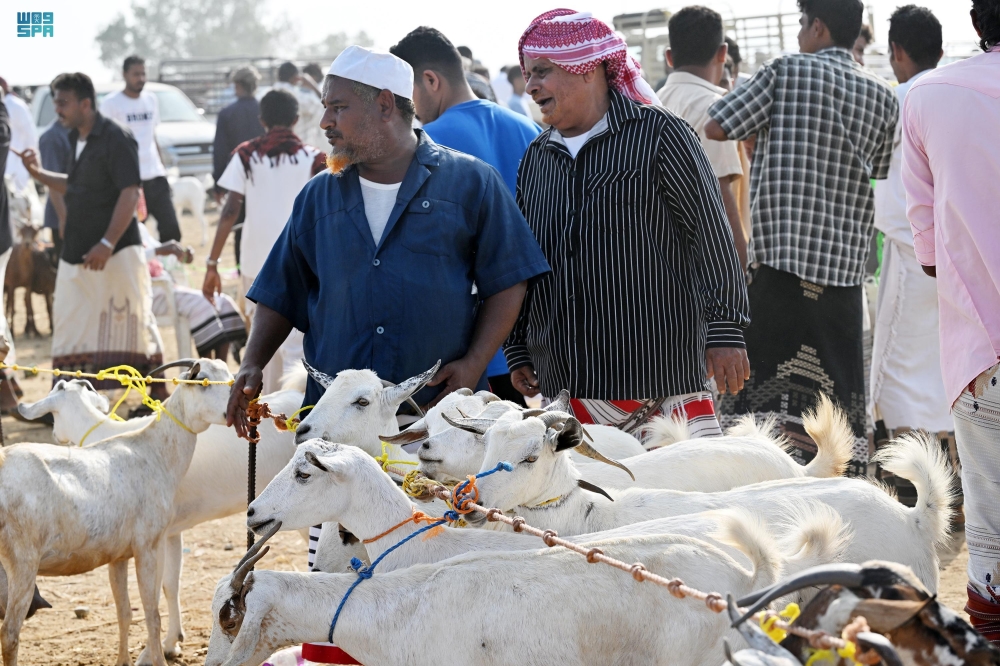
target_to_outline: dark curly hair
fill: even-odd
[[[983,51],[987,51],[1000,42],[1000,0],[973,0],[972,4],[977,16],[978,25],[982,34],[979,44]]]

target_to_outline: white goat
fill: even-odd
[[[333,636],[335,642],[363,664],[489,663],[495,666],[533,664],[718,664],[724,636],[740,642],[723,615],[714,614],[697,601],[676,599],[666,590],[650,584],[638,584],[625,573],[607,566],[587,564],[585,558],[560,548],[536,550],[470,553],[432,564],[422,564],[374,576],[357,587],[344,606]],[[249,553],[233,574],[220,580],[212,603],[213,627],[205,666],[256,666],[275,650],[298,642],[326,642],[333,614],[348,588],[358,580],[355,574],[292,574],[266,571],[246,572],[266,550]],[[651,571],[666,577],[678,577],[699,590],[740,593],[780,576],[784,559],[762,522],[744,511],[719,515],[720,529],[716,537],[741,549],[753,564],[750,571],[708,541],[677,535],[596,540],[585,544],[626,562],[642,561]]]
[[[793,503],[818,500],[831,506],[846,519],[856,534],[844,557],[857,564],[874,558],[908,564],[931,591],[937,590],[938,564],[935,546],[947,539],[953,478],[948,464],[935,441],[915,436],[899,439],[881,455],[883,467],[915,484],[918,496],[915,508],[906,507],[880,487],[865,480],[841,478],[820,479],[806,478],[778,480],[714,493],[635,488],[612,492],[605,498],[579,489],[580,475],[564,452],[583,443],[579,423],[567,414],[549,413],[520,420],[520,415],[507,414],[486,432],[486,454],[482,468],[485,472],[505,460],[513,465],[513,471],[493,474],[478,480],[479,504],[523,515],[529,524],[543,525],[564,535],[588,533],[662,517],[735,507],[752,507],[771,521],[784,514]],[[465,519],[472,524],[481,524],[485,517],[474,513]],[[462,424],[471,428],[472,419]]]
[[[784,449],[784,442],[769,436],[772,423],[755,424],[752,416],[744,419],[724,436],[680,441],[619,462],[636,477],[634,481],[621,469],[589,461],[578,469],[586,481],[602,487],[621,489],[635,487],[714,492],[765,481],[790,478],[839,476],[851,455],[853,435],[842,411],[821,394],[816,411],[804,415],[804,427],[817,443],[818,454],[808,465],[803,466],[794,461]],[[474,419],[456,420],[451,412],[441,414],[441,420],[460,426],[444,433],[451,435],[447,441],[435,442],[433,436],[417,451],[423,473],[439,480],[462,479],[481,470],[486,450],[483,433],[506,412],[492,409],[492,405]],[[658,442],[665,442],[665,430],[678,431],[678,424],[664,419],[656,424]],[[539,416],[556,410],[526,410],[525,416]],[[571,451],[587,451],[590,447],[584,444]],[[453,433],[455,429],[464,430],[462,437]]]
[[[401,445],[405,451],[416,454],[420,461],[420,469],[425,475],[442,481],[463,480],[470,474],[475,474],[480,468],[485,447],[481,437],[455,427],[445,420],[445,415],[455,418],[463,417],[496,418],[509,411],[521,411],[521,407],[513,402],[503,401],[493,394],[485,391],[474,394],[466,388],[444,397],[441,402],[429,410],[424,418],[412,424],[397,435],[384,437],[385,441]],[[619,429],[607,426],[587,424],[582,427],[593,440],[592,447],[608,458],[618,460],[644,454],[645,450],[638,440]],[[543,411],[566,411],[569,406],[569,394],[565,391]],[[572,455],[577,463],[590,463],[589,459],[574,451]]]
[[[294,529],[322,522],[335,522],[367,542],[367,562],[373,562],[389,549],[426,526],[411,520],[417,508],[371,457],[354,447],[328,443],[317,439],[301,444],[287,465],[249,507],[247,525],[261,535],[279,523],[285,529]],[[379,563],[379,571],[389,571],[421,563],[437,562],[470,551],[524,550],[538,547],[536,538],[516,533],[441,527],[433,538],[411,538],[405,546],[392,551]],[[810,505],[788,515],[792,537],[782,552],[795,553],[793,570],[829,562],[843,546],[837,541],[842,525],[839,517],[826,505]],[[599,534],[590,534],[572,538],[580,542],[639,533],[650,535],[665,533],[702,537],[712,530],[711,521],[703,514],[680,516],[654,521],[655,525],[630,526]],[[328,572],[346,572],[351,555],[344,533],[336,532],[342,543],[327,545],[342,555],[340,561],[330,561],[331,555],[326,553]]]
[[[176,177],[172,176],[168,178],[171,189],[172,200],[177,217],[181,217],[184,209],[189,209],[200,225],[202,234],[200,245],[205,246],[207,239],[207,223],[204,213],[207,196],[205,186],[199,178],[192,176]]]
[[[212,424],[224,424],[230,388],[224,385],[199,386],[180,385],[163,405],[176,420],[166,415],[137,432],[128,433],[82,448],[42,444],[19,444],[0,450],[0,561],[8,576],[8,602],[0,636],[5,666],[16,666],[19,634],[30,602],[36,575],[76,575],[108,563],[111,587],[118,612],[119,632],[118,666],[130,663],[127,641],[131,615],[127,591],[127,559],[134,558],[146,624],[150,663],[160,666],[166,664],[160,641],[160,618],[157,606],[159,574],[162,570],[166,532],[174,511],[174,496],[195,452],[196,433],[205,431]],[[187,377],[224,381],[233,378],[223,361],[204,359],[192,363]]]
[[[163,640],[164,653],[169,658],[179,657],[184,636],[180,594],[180,581],[183,564],[183,531],[199,524],[245,511],[247,486],[247,443],[237,437],[233,430],[223,425],[213,425],[199,435],[193,458],[174,498],[175,512],[167,532],[163,585],[169,613],[169,624]],[[148,425],[155,417],[151,416],[115,422],[108,417],[108,400],[86,380],[59,380],[46,398],[33,403],[21,403],[17,409],[25,418],[36,419],[48,413],[53,414],[53,436],[60,445],[78,445],[84,438],[87,446],[109,437],[139,430]],[[287,462],[295,451],[292,433],[278,430],[267,424],[259,429],[260,438],[256,455],[256,488],[262,489]],[[261,397],[275,413],[290,413],[301,405],[304,391],[305,374],[303,370],[282,378],[282,386],[295,387]],[[308,539],[307,531],[303,531],[303,539]],[[144,661],[145,650],[138,660]]]

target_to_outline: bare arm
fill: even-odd
[[[28,148],[22,154],[16,151],[12,151],[16,155],[20,157],[24,166],[32,177],[56,192],[60,194],[65,194],[67,187],[67,175],[46,170],[41,168],[37,154],[33,149]]]
[[[741,266],[745,270],[748,264],[747,244],[739,211],[739,205],[734,188],[735,181],[742,176],[734,175],[718,178],[722,196],[723,204],[732,231],[734,242]]]
[[[238,437],[247,438],[249,430],[246,412],[250,402],[261,390],[263,369],[292,330],[292,323],[279,313],[259,303],[255,311],[251,332],[241,365],[232,388],[227,411],[227,425],[235,427]]]
[[[517,284],[484,300],[477,316],[476,324],[471,343],[465,356],[444,366],[428,385],[433,386],[445,383],[445,389],[428,406],[433,406],[446,395],[462,387],[474,389],[487,366],[510,332],[516,322],[527,288],[527,281]]]
[[[67,211],[65,202],[63,195],[50,188],[49,195],[50,200],[57,215],[58,221],[58,230],[59,238],[63,238],[65,234],[66,219]]]
[[[83,267],[94,270],[103,270],[107,261],[112,257],[114,249],[131,222],[139,199],[139,185],[132,185],[121,190],[112,215],[111,221],[103,237],[111,247],[100,242],[94,245],[83,258]]]
[[[706,137],[710,140],[721,141],[726,141],[730,139],[719,123],[714,119],[710,118],[705,125],[704,129]]]
[[[217,262],[222,253],[226,241],[239,215],[244,199],[242,194],[230,191],[221,215],[214,241],[209,256],[209,260]],[[202,292],[208,300],[214,302],[214,295],[222,291],[221,277],[218,272],[217,265],[208,265],[203,285]]]

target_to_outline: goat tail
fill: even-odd
[[[645,427],[644,448],[651,449],[665,446],[692,438],[686,420],[670,415],[652,418]]]
[[[786,528],[782,530],[788,534],[780,543],[785,565],[784,576],[792,575],[813,567],[839,561],[842,557],[853,536],[853,531],[834,508],[826,504],[818,502],[808,502],[801,504],[792,504],[787,507],[787,514],[783,522]]]
[[[807,476],[822,478],[841,476],[851,458],[854,436],[844,411],[838,407],[823,393],[819,393],[815,410],[806,412],[803,416],[803,425],[806,432],[817,443],[817,456],[805,466],[804,471]]]
[[[753,569],[751,587],[755,589],[772,584],[779,579],[782,573],[784,559],[773,535],[764,522],[762,516],[755,512],[741,508],[721,510],[710,512],[718,524],[718,528],[711,536],[720,542],[730,545],[745,554],[751,562]]]
[[[935,436],[914,430],[899,436],[875,455],[873,459],[878,462],[888,471],[911,482],[916,487],[917,497],[916,505],[910,510],[909,519],[914,529],[930,543],[941,545],[948,541],[955,487],[955,480],[950,463]]]
[[[279,384],[281,390],[293,390],[305,394],[308,377],[308,373],[303,365],[297,363],[280,377]]]

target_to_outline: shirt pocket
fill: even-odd
[[[636,221],[632,212],[634,208],[640,206],[647,184],[642,183],[641,169],[626,169],[603,172],[594,175],[586,181],[586,196],[591,215],[584,214],[585,218],[589,217],[597,228],[612,233],[634,225]]]
[[[437,256],[454,256],[459,254],[458,242],[464,236],[465,226],[460,206],[450,202],[421,197],[415,199],[409,203],[401,219],[400,242],[408,250],[415,253]]]

